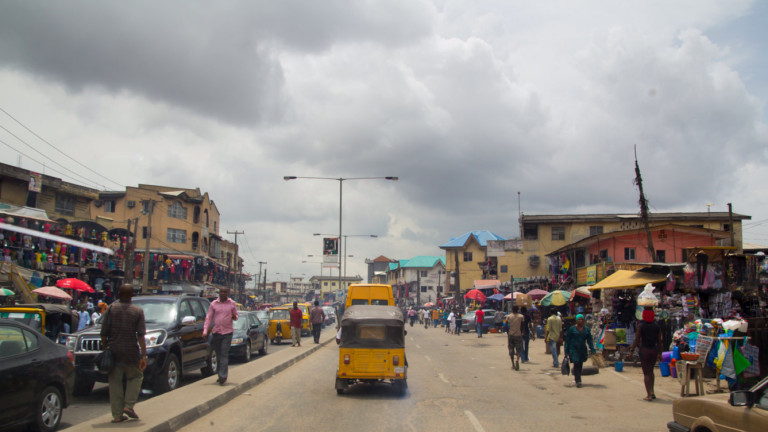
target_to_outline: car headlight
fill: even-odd
[[[162,345],[164,343],[166,336],[166,332],[163,330],[154,330],[146,333],[145,336],[146,347],[151,348]]]
[[[240,344],[244,342],[244,338],[233,338],[231,342],[231,344]]]
[[[77,336],[67,336],[65,344],[66,349],[69,351],[74,352],[76,344],[77,338]]]

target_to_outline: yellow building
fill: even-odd
[[[468,232],[458,237],[454,238],[439,247],[445,251],[445,266],[447,274],[452,276],[452,289],[446,291],[455,295],[457,291],[463,293],[472,288],[475,280],[485,280],[489,279],[510,280],[504,273],[500,273],[496,258],[492,259],[487,255],[487,244],[489,240],[502,241],[506,239],[489,231],[481,230]]]

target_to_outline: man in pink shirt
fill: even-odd
[[[219,298],[212,302],[208,310],[205,320],[203,332],[203,337],[206,338],[210,328],[212,336],[211,345],[216,354],[218,361],[218,382],[221,386],[226,382],[228,374],[228,368],[229,352],[231,344],[233,332],[233,321],[236,321],[239,317],[236,304],[233,300],[228,298],[229,288],[219,288]]]

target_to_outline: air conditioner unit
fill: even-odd
[[[104,203],[100,200],[96,200],[95,199],[94,204],[97,207],[102,207],[100,206]]]
[[[128,200],[126,204],[128,208],[134,208],[136,204],[136,202],[131,200]]]

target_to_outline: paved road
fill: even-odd
[[[475,333],[448,335],[439,328],[407,327],[408,378],[409,392],[401,398],[387,385],[357,386],[338,397],[333,387],[338,358],[338,348],[331,344],[209,414],[181,429],[187,432],[210,431],[275,431],[323,429],[345,431],[405,431],[446,430],[470,432],[556,430],[581,431],[608,430],[635,431],[663,431],[671,417],[671,400],[678,385],[669,378],[657,385],[658,400],[652,403],[641,401],[644,394],[640,369],[627,368],[622,375],[605,368],[599,375],[583,377],[584,387],[579,389],[570,384],[572,378],[563,376],[554,369],[541,341],[532,342],[532,362],[522,365],[519,372],[513,371],[506,352],[506,335],[488,334],[479,340]]]
[[[73,402],[64,412],[60,430],[66,429],[70,427],[95,418],[109,412],[109,402],[108,387],[106,383],[96,383],[94,389],[89,395],[83,396],[75,396]],[[198,372],[183,375],[181,385],[183,386],[199,380],[204,377]],[[290,347],[290,341],[283,341],[282,345],[274,345],[270,344],[268,350],[268,355]],[[151,392],[145,390],[140,397],[139,401],[150,399],[152,396]],[[231,359],[230,368],[238,368],[241,364],[241,360]],[[301,339],[306,343],[311,343],[313,337],[309,336],[305,336]],[[326,327],[322,332],[336,332],[332,327]],[[254,362],[258,361],[262,357],[256,354],[251,361]]]

